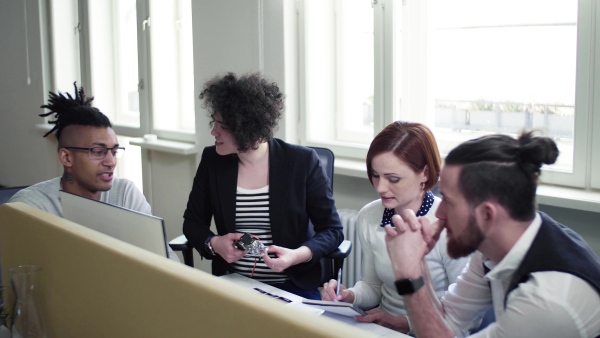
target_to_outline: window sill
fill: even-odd
[[[600,192],[588,190],[560,186],[546,185],[541,184],[537,190],[537,203],[545,205],[566,208],[577,210],[593,212],[597,213],[600,209]],[[362,178],[367,179],[365,161],[360,161],[340,158],[336,158],[334,164],[334,173],[340,175]]]
[[[571,209],[593,212],[597,213],[600,209],[600,192],[575,188],[547,185],[538,185],[537,194],[537,202],[540,204]]]
[[[54,126],[55,125],[49,124],[36,124],[35,127],[35,129],[42,131],[44,133],[45,133],[51,130]]]
[[[181,155],[192,155],[197,154],[198,150],[196,146],[193,144],[182,142],[163,140],[147,140],[143,138],[133,138],[128,142],[132,145],[135,145],[140,147],[145,150],[152,150],[164,152]]]

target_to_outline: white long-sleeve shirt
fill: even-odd
[[[597,337],[600,333],[600,296],[592,286],[585,281],[571,274],[553,271],[532,273],[529,279],[521,284],[508,295],[506,310],[504,306],[504,301],[510,279],[522,261],[541,226],[541,219],[538,213],[532,223],[505,257],[496,265],[484,257],[479,251],[472,255],[465,271],[449,289],[441,300],[445,311],[445,319],[457,336],[466,336],[468,328],[478,319],[478,315],[493,303],[496,321],[471,337]],[[483,263],[491,269],[486,276]]]

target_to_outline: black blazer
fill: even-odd
[[[343,240],[342,226],[335,205],[328,178],[315,151],[306,147],[286,143],[278,139],[269,140],[269,209],[273,243],[279,246],[294,249],[304,245],[311,249],[313,256],[310,261],[290,267],[285,271],[296,286],[305,289],[312,289],[319,286],[321,278],[321,258],[336,249]],[[236,193],[238,169],[238,158],[235,154],[223,156],[217,154],[215,146],[205,147],[193,184],[184,216],[183,231],[189,242],[204,258],[212,259],[212,273],[217,276],[227,273],[229,264],[219,256],[213,257],[207,252],[204,244],[209,235],[214,234],[210,229],[211,220],[214,216],[218,236],[235,232]],[[316,234],[308,239],[308,219],[312,220]]]

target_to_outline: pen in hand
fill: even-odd
[[[341,275],[342,271],[341,268],[338,272],[337,280],[336,295],[336,300],[338,300],[337,296],[339,295],[341,283]]]

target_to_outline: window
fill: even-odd
[[[432,98],[435,131],[443,140],[462,139],[461,135],[480,135],[493,132],[517,135],[524,128],[537,128],[555,139],[561,151],[561,155],[553,168],[571,172],[573,165],[573,148],[575,113],[575,92],[577,37],[577,3],[570,2],[507,1],[483,4],[477,1],[464,0],[451,3],[438,0],[429,0],[428,20],[431,24],[427,59],[430,72],[427,96]],[[442,152],[446,153],[454,147],[457,142],[440,143]],[[472,15],[473,8],[477,15]]]
[[[434,131],[442,155],[464,140],[491,133],[519,134],[522,129],[538,129],[555,140],[561,152],[557,164],[547,167],[542,177],[545,182],[584,187],[589,180],[589,154],[592,87],[589,73],[594,61],[590,57],[594,44],[592,28],[595,18],[591,9],[596,4],[589,0],[552,2],[537,0],[486,1],[468,0],[447,1],[441,0],[368,1],[364,0],[304,0],[299,9],[303,26],[300,33],[302,63],[300,71],[304,114],[302,143],[332,147],[339,156],[363,160],[370,142],[376,133],[389,123],[399,119],[425,123]]]
[[[152,107],[155,132],[162,131],[193,133],[195,128],[193,54],[191,11],[191,0],[168,1],[158,0],[150,0],[150,43],[152,90]],[[178,111],[180,114],[171,114]]]
[[[193,141],[194,121],[193,54],[192,45],[191,0],[164,1],[154,0],[69,0],[51,3],[54,85],[62,91],[72,91],[72,82],[77,81],[95,98],[94,102],[111,120],[118,134],[131,137],[139,137],[147,133],[154,133],[164,138],[182,141]]]
[[[162,1],[158,0],[67,0],[50,2],[51,26],[53,87],[62,92],[72,93],[74,80],[85,88],[87,94],[94,97],[93,104],[109,117],[122,144],[129,144],[130,137],[139,137],[151,132],[162,138],[178,141],[193,142],[195,126],[191,10],[191,0]],[[141,149],[130,144],[127,148],[127,159],[119,160],[119,173],[132,180],[141,188]]]
[[[51,42],[53,54],[51,67],[53,71],[54,85],[59,92],[73,92],[73,81],[81,85],[81,80],[79,47],[79,32],[81,27],[79,25],[77,0],[52,1],[50,8],[50,19],[52,36],[51,37]]]
[[[338,144],[338,152],[343,149],[352,150],[346,144],[360,147],[373,137],[374,87],[374,21],[373,10],[369,1],[329,0],[331,1],[307,1],[303,2],[305,52],[302,67],[305,83],[304,87],[305,97],[305,140],[317,144]]]
[[[85,35],[89,44],[90,91],[95,97],[95,103],[109,118],[114,125],[139,129],[140,125],[140,100],[138,90],[138,84],[141,80],[138,74],[137,14],[135,0],[108,1],[104,0],[90,0],[88,4],[88,10],[89,34]]]

